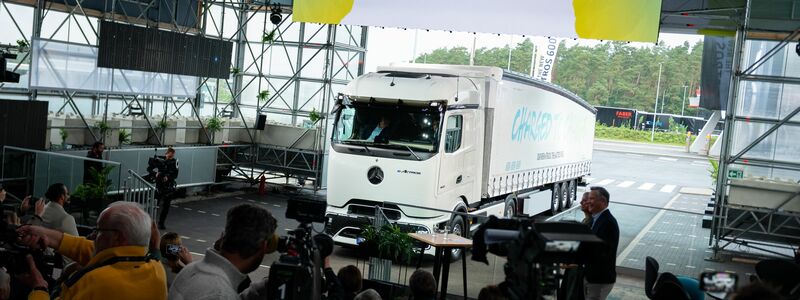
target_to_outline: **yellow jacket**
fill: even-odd
[[[87,273],[70,288],[63,285],[60,297],[64,300],[73,299],[112,299],[116,300],[139,299],[167,299],[167,290],[165,270],[158,260],[152,260],[145,262],[121,262],[101,267]],[[93,256],[94,250],[94,243],[84,238],[65,234],[58,250],[61,254],[75,261],[83,266],[90,266],[104,261],[112,257],[121,256],[142,256],[146,254],[146,248],[141,246],[126,246],[107,249]],[[32,291],[27,299],[50,299],[48,294],[43,291]]]

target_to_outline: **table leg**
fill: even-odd
[[[422,261],[423,260],[426,246],[424,243],[420,249],[420,254],[418,259],[418,263],[417,264],[416,269],[418,269],[421,267]]]
[[[462,253],[461,257],[462,263],[463,285],[463,295],[465,300],[467,300],[467,275],[466,256],[466,252],[467,248],[462,248]]]
[[[445,300],[447,296],[447,289],[449,273],[450,260],[452,249],[450,248],[444,248],[443,260],[441,289],[440,299]]]
[[[443,251],[441,247],[436,247],[434,261],[433,274],[435,278],[437,283],[439,282],[441,265],[442,254],[442,250]]]

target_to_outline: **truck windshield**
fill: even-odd
[[[347,105],[339,112],[336,126],[332,139],[334,143],[355,144],[371,147],[388,148],[417,152],[436,152],[438,148],[438,139],[440,124],[440,113],[438,107],[411,107],[383,106],[360,104]]]

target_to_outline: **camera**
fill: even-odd
[[[311,199],[294,198],[289,200],[285,217],[297,220],[300,224],[297,228],[289,232],[288,236],[281,236],[278,240],[277,250],[281,253],[280,258],[271,265],[269,277],[267,284],[267,300],[312,299],[321,299],[324,291],[322,279],[323,259],[332,253],[333,247],[333,240],[325,234],[314,234],[313,223],[321,223],[325,222],[324,213],[327,205],[326,201],[319,201]]]
[[[17,230],[18,226],[9,224],[4,220],[0,222],[0,267],[4,267],[10,275],[29,273],[29,267],[27,261],[27,255],[31,255],[34,259],[37,268],[44,277],[50,282],[54,282],[54,271],[59,271],[64,268],[60,255],[48,253],[43,250],[33,250],[17,242],[19,237]]]
[[[476,231],[473,241],[473,260],[488,263],[486,256],[487,252],[508,258],[503,270],[507,278],[499,285],[508,299],[542,299],[546,295],[554,295],[558,287],[557,271],[560,264],[583,264],[597,262],[599,249],[603,244],[603,240],[598,237],[584,224],[569,222],[547,222],[535,223],[533,219],[528,217],[509,219],[500,219],[493,216]]]
[[[168,254],[178,256],[181,251],[181,247],[180,245],[172,244],[167,244],[166,249],[166,253]]]

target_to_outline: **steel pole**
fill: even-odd
[[[656,123],[657,114],[658,110],[658,96],[660,92],[660,81],[662,69],[662,63],[659,63],[659,73],[658,77],[657,86],[656,100],[653,115],[653,122],[651,128],[651,142],[655,141],[654,140],[654,135]]]

